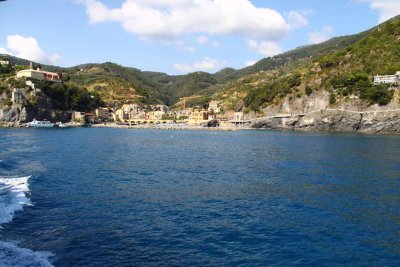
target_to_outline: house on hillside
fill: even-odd
[[[9,60],[0,60],[0,66],[7,66],[11,63],[10,62]]]
[[[38,68],[35,70],[31,68],[29,69],[22,70],[17,72],[17,78],[28,78],[41,81],[46,80],[46,81],[57,82],[61,82],[60,76],[56,73],[53,72],[43,71],[39,68]]]
[[[374,83],[375,85],[384,84],[395,84],[400,85],[400,71],[397,71],[396,74],[392,75],[378,75],[374,76]]]

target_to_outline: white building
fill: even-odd
[[[221,112],[221,109],[219,105],[219,101],[210,101],[209,104],[208,112],[219,113]]]
[[[123,115],[122,119],[131,119],[135,117],[139,112],[139,105],[137,104],[124,104],[121,109],[122,109],[123,113]]]
[[[72,115],[71,121],[78,122],[84,122],[85,120],[85,113],[83,112],[73,112]]]
[[[49,81],[60,82],[60,78],[58,74],[56,73],[46,71],[42,71],[39,67],[37,70],[31,69],[22,70],[17,72],[17,78],[29,78],[41,81],[45,80]]]
[[[374,83],[375,85],[382,84],[400,84],[400,71],[399,71],[394,75],[380,75],[374,76]]]
[[[11,63],[7,60],[0,60],[0,66],[4,66],[2,65],[6,66],[10,64]]]

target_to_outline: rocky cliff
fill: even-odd
[[[17,105],[4,106],[0,108],[0,126],[5,127],[17,127],[24,123],[31,122],[34,118],[38,120],[47,120],[52,122],[56,122],[60,121],[65,122],[69,121],[71,118],[71,113],[61,111],[44,109],[24,107],[20,105],[16,104]]]
[[[305,96],[294,100],[287,99],[280,104],[268,107],[263,110],[264,116],[260,118],[253,118],[251,127],[260,129],[283,130],[318,131],[341,132],[380,133],[400,134],[400,105],[399,101],[400,93],[397,91],[393,100],[388,106],[369,105],[355,97],[348,97],[340,100],[337,104],[329,105],[329,93],[322,91],[314,94],[309,97]]]

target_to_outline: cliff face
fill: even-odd
[[[365,102],[353,97],[342,99],[335,105],[329,105],[329,94],[326,92],[317,92],[309,97],[305,96],[301,98],[289,101],[285,100],[280,104],[263,109],[265,117],[253,120],[252,127],[276,130],[326,131],[337,132],[385,133],[400,134],[400,106],[399,99],[400,93],[396,92],[394,98],[390,104],[382,107],[377,105],[368,106]]]
[[[47,120],[53,122],[61,121],[64,122],[71,120],[71,112],[55,110],[53,107],[53,103],[51,99],[38,91],[34,91],[28,88],[18,89],[18,98],[12,102],[11,89],[0,94],[0,126],[13,127],[18,126],[22,123],[26,123],[32,121],[34,118],[38,120]]]
[[[324,110],[306,115],[302,117],[298,116],[294,116],[286,118],[267,118],[254,121],[251,127],[260,129],[283,130],[317,131],[336,132],[347,132],[376,133],[400,134],[400,111],[368,113],[354,113],[345,111],[327,110]]]
[[[24,107],[18,104],[15,104],[11,106],[6,106],[0,107],[0,126],[10,127],[14,127],[18,126],[22,123],[26,123],[32,121],[34,118],[38,120],[47,120],[53,122],[61,121],[66,122],[71,119],[71,113],[61,111],[44,109]]]

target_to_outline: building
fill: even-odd
[[[107,108],[99,108],[95,110],[95,114],[97,119],[104,120],[108,120],[109,116],[109,109]]]
[[[49,81],[56,82],[60,82],[60,76],[56,73],[45,71],[43,71],[39,68],[35,69],[37,70],[32,69],[28,69],[19,71],[17,73],[17,78],[28,78],[37,80],[42,81],[44,80]]]
[[[191,113],[189,117],[189,123],[192,124],[198,124],[203,123],[207,121],[208,121],[208,111],[202,110],[199,109],[199,110],[194,109]]]
[[[11,95],[11,99],[12,103],[17,104],[17,103],[21,103],[25,98],[23,89],[14,88]]]
[[[381,75],[374,76],[374,83],[375,85],[384,84],[400,84],[400,71],[399,71],[395,73],[397,74],[391,75],[385,75],[379,76]]]
[[[71,121],[77,122],[81,122],[81,123],[85,122],[85,113],[83,112],[73,112],[72,114]]]
[[[124,120],[128,120],[134,118],[139,112],[139,105],[137,104],[124,104],[121,109],[122,109],[123,114],[122,119]]]
[[[119,110],[116,110],[113,116],[115,122],[116,121],[123,121],[124,117],[124,113],[122,109],[117,109]]]
[[[11,63],[7,60],[0,60],[0,66],[6,66],[10,64]]]
[[[214,113],[220,113],[221,111],[220,104],[219,106],[219,101],[210,101],[209,104],[208,111]]]

